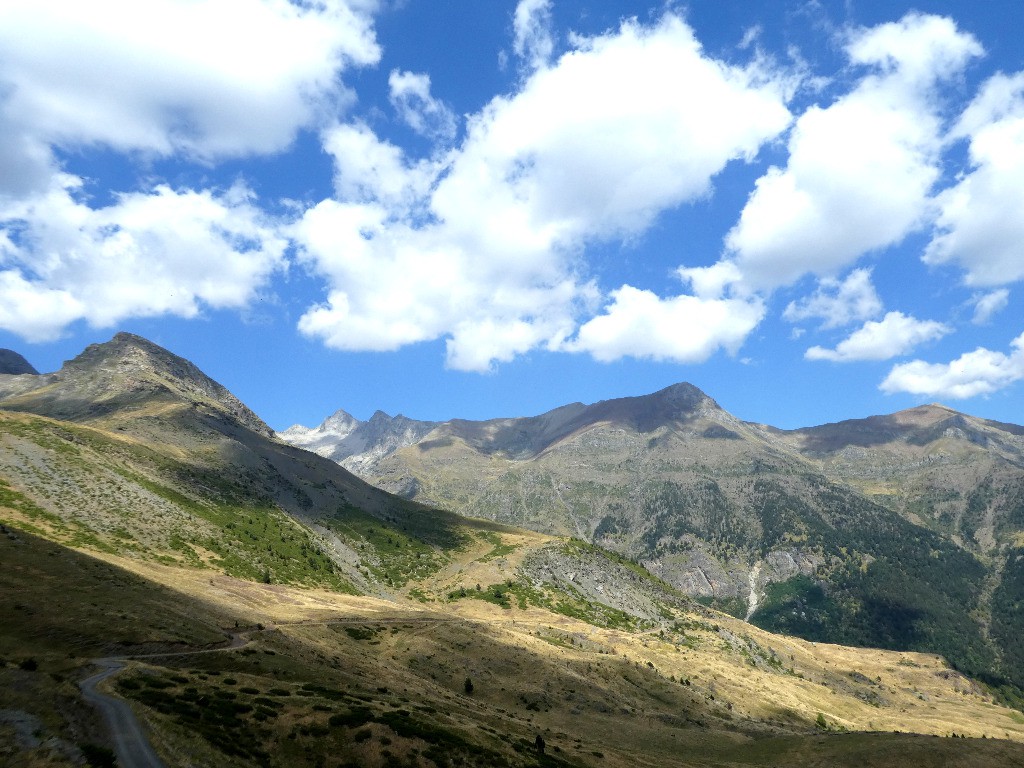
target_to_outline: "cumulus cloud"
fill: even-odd
[[[584,316],[602,302],[580,267],[579,253],[590,242],[642,233],[660,212],[706,194],[713,176],[732,160],[752,158],[764,142],[779,134],[790,123],[783,82],[768,78],[763,68],[731,66],[705,56],[688,25],[672,13],[649,27],[630,20],[613,33],[573,41],[576,47],[552,65],[535,71],[514,94],[497,98],[468,120],[466,140],[439,161],[415,163],[359,125],[330,131],[325,145],[338,160],[337,200],[325,201],[308,211],[293,230],[303,261],[328,281],[328,297],[302,317],[301,331],[341,349],[392,349],[418,341],[447,338],[449,366],[476,371],[534,348],[565,349]],[[651,311],[653,323],[671,306],[674,317],[691,316],[694,296],[630,303],[627,311],[638,323],[641,311]],[[614,338],[602,345],[598,334],[614,331],[614,322],[592,324],[574,348],[596,351],[615,348]],[[634,289],[624,285],[612,298],[613,315],[622,317]],[[750,327],[750,310],[740,305],[736,327]],[[735,333],[729,330],[720,346],[734,348]]]
[[[733,262],[723,261],[707,267],[693,268],[681,267],[676,270],[677,276],[689,285],[696,296],[704,298],[719,298],[731,293],[742,278],[742,274]]]
[[[520,0],[514,12],[513,19],[514,38],[513,49],[517,57],[524,61],[530,69],[536,69],[548,64],[554,51],[554,40],[552,31],[551,0]]]
[[[326,302],[310,309],[300,320],[300,331],[321,338],[330,347],[349,350],[395,350],[401,346],[450,334],[449,365],[462,369],[485,370],[492,360],[504,360],[547,341],[558,343],[573,327],[568,311],[579,288],[553,264],[545,275],[536,265],[517,274],[502,273],[513,265],[514,255],[507,252],[499,263],[480,259],[477,253],[448,238],[442,227],[417,227],[390,219],[390,212],[382,205],[346,203],[326,199],[305,214],[292,233],[304,249],[304,255],[333,287]]]
[[[285,0],[153,0],[143,3],[106,0],[84,3],[67,0],[11,0],[0,5],[0,113],[21,139],[65,148],[101,144],[120,151],[140,150],[165,155],[181,152],[200,158],[278,151],[290,143],[297,129],[318,119],[322,110],[332,111],[342,94],[337,74],[347,66],[375,63],[381,55],[368,17],[341,0],[296,5]]]
[[[810,319],[821,319],[823,329],[835,328],[862,321],[878,315],[884,308],[871,280],[872,272],[869,268],[854,269],[843,282],[832,278],[824,278],[820,280],[817,288],[811,296],[789,303],[783,313],[784,318],[794,323]]]
[[[933,89],[939,81],[954,75],[983,50],[973,37],[959,31],[951,19],[910,13],[900,21],[854,32],[845,50],[852,64],[871,68],[853,90],[826,107],[811,107],[798,118],[788,142],[789,156],[786,168],[772,167],[759,181],[725,243],[750,285],[764,290],[791,283],[806,273],[829,275],[849,264],[864,253],[894,244],[926,223],[931,188],[939,176],[939,157],[944,139]]]
[[[881,321],[869,321],[843,341],[833,350],[815,346],[807,350],[805,357],[810,360],[829,360],[835,362],[848,362],[870,360],[884,360],[906,354],[919,344],[937,339],[953,330],[944,324],[934,321],[924,321],[896,312],[888,312]]]
[[[390,102],[404,122],[417,133],[429,138],[444,140],[451,140],[456,135],[457,125],[454,113],[442,102],[431,96],[431,83],[429,75],[421,73],[403,72],[394,69],[389,75]]]
[[[973,169],[954,186],[942,192],[937,199],[939,210],[935,235],[925,251],[924,259],[928,264],[957,263],[966,271],[965,281],[968,285],[985,286],[1003,285],[1024,279],[1024,261],[1021,257],[1021,244],[1024,240],[1024,218],[1019,214],[1024,208],[1024,72],[1011,76],[1000,74],[991,78],[961,117],[952,136],[968,138]]]
[[[286,240],[253,204],[250,191],[240,186],[217,195],[210,191],[174,190],[162,185],[153,191],[120,195],[114,204],[95,210],[77,199],[78,179],[64,175],[49,191],[8,207],[0,220],[0,225],[16,233],[0,248],[0,327],[32,341],[53,340],[70,323],[81,319],[96,327],[109,327],[127,318],[171,314],[193,318],[204,308],[241,308],[249,303],[275,270],[282,268]]]
[[[335,170],[334,186],[338,198],[348,201],[365,202],[378,201],[394,209],[410,210],[424,199],[442,166],[429,161],[410,163],[401,148],[379,139],[369,127],[360,123],[334,125],[322,133],[322,147],[333,158]]]
[[[242,183],[227,191],[176,189],[156,183],[137,191],[122,190],[109,205],[94,208],[83,191],[84,180],[63,171],[57,155],[102,147],[136,160],[166,157],[208,164],[224,158],[285,150],[300,128],[325,125],[349,97],[338,75],[351,66],[374,64],[381,56],[370,22],[371,3],[336,0],[297,4],[283,0],[154,0],[144,3],[107,0],[85,3],[68,0],[12,0],[0,4],[0,211],[0,327],[32,340],[51,339],[75,320],[106,327],[131,317],[173,314],[191,318],[205,308],[243,308],[283,263],[286,239],[259,209],[251,192]]]
[[[1024,333],[1012,341],[1009,354],[994,351],[980,347],[946,364],[933,364],[918,360],[894,366],[879,388],[888,393],[904,392],[918,395],[935,396],[962,399],[991,394],[1007,387],[1024,378]]]
[[[687,363],[702,362],[721,349],[734,355],[746,338],[764,317],[764,306],[759,299],[711,299],[685,295],[662,298],[650,291],[639,289],[626,285],[611,293],[611,302],[602,314],[584,323],[579,331],[577,339],[566,347],[572,351],[586,351],[599,361],[608,362],[625,357],[633,357]]]

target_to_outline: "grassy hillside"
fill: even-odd
[[[727,617],[679,613],[670,625],[644,631],[600,627],[533,607],[461,600],[425,606],[240,580],[192,569],[106,555],[99,561],[7,526],[0,539],[0,610],[12,619],[1,632],[0,763],[25,766],[74,765],[85,753],[103,755],[103,729],[78,696],[74,681],[88,667],[90,654],[165,653],[210,648],[237,632],[249,640],[243,647],[215,652],[139,658],[105,685],[110,691],[131,701],[168,766],[503,765],[509,766],[748,765],[1015,765],[1024,757],[1024,716],[992,705],[979,688],[934,657],[818,645],[766,634]],[[536,736],[544,738],[545,755],[536,751]],[[894,729],[943,737],[893,734]]]

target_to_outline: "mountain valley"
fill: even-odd
[[[1024,533],[1024,427],[980,420],[934,404],[895,414],[791,431],[740,421],[691,384],[680,384],[650,395],[562,407],[537,417],[419,424],[398,416],[407,444],[397,446],[384,414],[374,415],[375,432],[392,436],[386,445],[363,442],[359,453],[324,426],[318,432],[295,426],[281,436],[329,455],[381,489],[438,507],[551,534],[575,536],[628,556],[685,593],[764,627],[822,641],[942,652],[963,669],[985,676],[1015,697],[1024,682],[1024,660],[1019,651]],[[345,429],[367,435],[365,427],[346,415]]]
[[[1012,492],[1019,431],[950,414],[951,424],[920,415],[889,476],[857,451],[882,440],[864,428],[860,446],[826,432],[788,433],[738,421],[689,384],[635,402],[569,406],[534,420],[429,424],[378,417],[372,429],[339,416],[319,436],[344,434],[370,484],[330,459],[278,439],[256,414],[190,363],[137,336],[121,333],[50,374],[0,374],[0,681],[0,764],[24,766],[109,765],[118,747],[77,686],[101,658],[122,666],[97,689],[129,703],[166,766],[619,765],[1017,765],[1024,759],[1024,715],[1004,705],[1013,698],[1015,660],[1005,634],[1017,628],[1011,595],[1019,536]],[[895,621],[886,590],[898,583],[918,614]],[[960,477],[991,482],[984,506],[963,490]],[[939,510],[916,500],[922,486],[951,496]],[[693,562],[705,562],[711,595],[692,580]]]

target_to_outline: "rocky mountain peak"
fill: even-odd
[[[616,422],[645,433],[653,431],[661,427],[694,420],[711,412],[725,414],[715,401],[692,384],[682,382],[670,386],[651,394],[603,401],[587,407],[582,417],[584,421],[596,422],[603,421]]]
[[[362,423],[352,415],[341,409],[339,409],[320,424],[316,429],[319,432],[333,434],[339,437],[343,437],[349,434]],[[298,424],[291,429],[299,428]]]
[[[20,354],[13,350],[7,349],[0,349],[0,374],[13,375],[22,375],[27,374],[38,375],[38,371]]]
[[[669,386],[652,394],[651,397],[669,400],[682,406],[697,407],[704,404],[708,401],[715,403],[712,399],[696,386],[688,382],[680,382]]]
[[[91,344],[77,356],[63,365],[60,372],[136,372],[149,371],[179,379],[209,380],[193,363],[177,356],[143,337],[120,331],[109,342]]]
[[[665,388],[649,396],[653,399],[659,400],[673,406],[681,413],[692,413],[703,409],[722,410],[717,402],[697,387],[687,382],[681,382]]]
[[[930,426],[936,422],[954,417],[963,417],[961,413],[949,407],[939,403],[932,403],[907,409],[893,414],[894,421],[904,425],[920,427]]]
[[[389,424],[393,421],[398,421],[404,417],[399,416],[393,418],[388,414],[381,410],[376,410],[367,423],[375,425]]]
[[[140,336],[123,332],[117,334],[108,342],[90,345],[74,359],[66,361],[58,373],[41,376],[36,390],[20,388],[18,408],[69,420],[95,418],[129,403],[142,403],[154,397],[171,397],[196,405],[206,405],[226,413],[248,428],[264,436],[272,436],[274,431],[223,386],[203,373],[197,366]]]

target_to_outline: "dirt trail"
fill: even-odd
[[[188,651],[122,655],[92,659],[92,663],[102,670],[79,682],[79,686],[86,701],[96,706],[107,723],[114,745],[114,749],[120,768],[166,768],[148,740],[140,723],[126,700],[104,693],[96,688],[99,683],[121,671],[130,660],[182,657],[221,652],[243,648],[252,641],[248,633],[233,632],[228,643],[219,647]],[[450,617],[417,615],[413,614],[399,617],[358,616],[276,623],[250,632],[271,631],[281,626],[391,624],[432,624],[453,621]]]
[[[108,695],[97,690],[95,685],[124,668],[127,659],[104,658],[93,661],[104,669],[79,683],[85,700],[96,706],[107,723],[113,741],[118,763],[123,768],[166,768],[153,749],[145,735],[139,722],[126,701]]]
[[[190,651],[116,656],[93,659],[93,664],[102,667],[100,671],[81,681],[79,686],[86,701],[96,706],[107,723],[114,745],[114,749],[120,768],[166,768],[148,740],[140,723],[126,700],[106,694],[96,688],[99,683],[123,669],[129,660],[191,656],[241,648],[250,642],[248,637],[240,633],[232,633],[230,643],[220,647]]]

